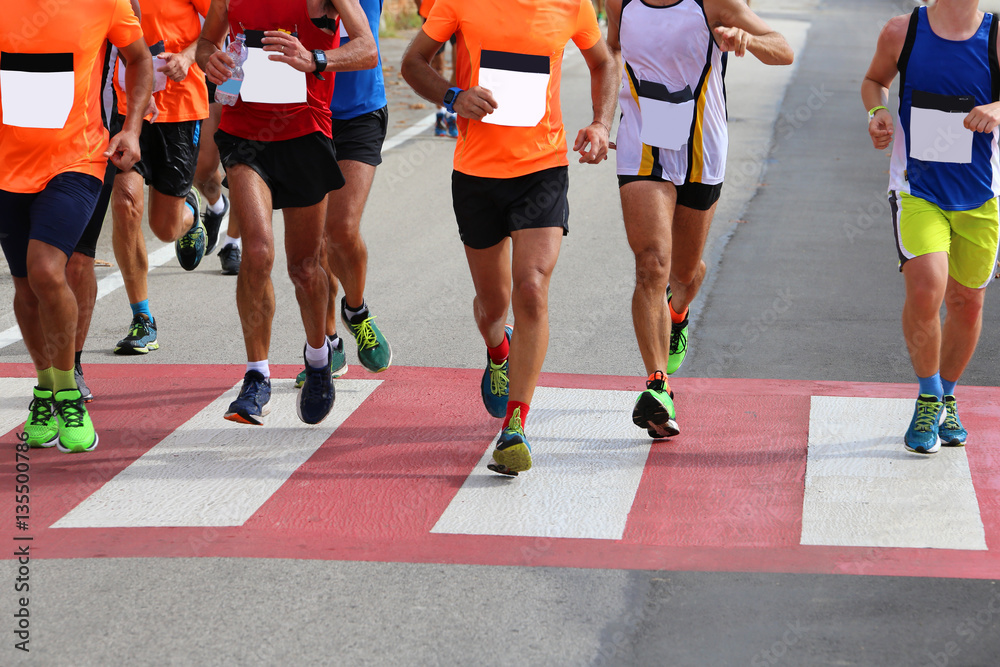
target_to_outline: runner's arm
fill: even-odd
[[[888,90],[898,72],[898,61],[905,38],[910,16],[897,16],[889,21],[881,31],[873,58],[861,87],[861,97],[867,111],[879,106],[886,107],[888,103]],[[870,120],[868,128],[874,147],[879,150],[887,148],[892,140],[894,129],[892,114],[886,109],[879,109]]]
[[[328,71],[351,71],[371,69],[378,65],[378,51],[365,14],[357,0],[330,0],[339,15],[342,22],[351,38],[344,46],[325,51]],[[305,48],[297,37],[282,31],[265,31],[263,40],[264,50],[271,61],[284,62],[298,71],[313,72],[316,68],[316,63],[311,50]]]
[[[447,91],[451,86],[450,82],[442,77],[431,66],[431,61],[444,42],[435,41],[421,29],[407,48],[402,59],[401,72],[404,78],[417,94],[435,104],[441,104]],[[480,120],[498,106],[490,90],[479,86],[475,86],[461,92],[452,105],[457,114],[465,118]]]
[[[212,0],[196,48],[196,61],[211,82],[217,85],[222,84],[230,78],[230,69],[234,64],[232,60],[222,49],[226,35],[229,31],[227,0]]]
[[[130,44],[119,48],[129,64],[125,72],[127,96],[127,112],[121,132],[112,137],[105,155],[122,171],[128,171],[140,157],[139,144],[139,136],[142,126],[142,121],[150,101],[153,84],[153,76],[152,59],[145,41],[142,37]]]
[[[581,154],[580,163],[596,164],[606,159],[609,146],[609,136],[616,104],[616,93],[621,82],[619,69],[606,41],[602,37],[591,48],[581,51],[590,70],[591,78],[591,91],[594,119],[588,127],[579,131],[573,149]]]
[[[706,0],[704,5],[707,16],[717,43],[722,50],[731,51],[738,57],[743,57],[748,50],[763,63],[769,65],[790,65],[794,59],[794,53],[784,36],[774,30],[751,10],[744,0]]]

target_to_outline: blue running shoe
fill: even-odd
[[[938,435],[943,446],[956,447],[961,447],[965,445],[968,433],[964,428],[959,418],[957,411],[957,399],[952,395],[945,395],[943,401],[945,414],[942,422],[939,427]]]
[[[134,314],[129,330],[128,335],[119,341],[113,350],[116,355],[133,355],[144,354],[159,348],[157,340],[157,330],[155,319],[150,318],[143,314]]]
[[[232,402],[224,418],[230,421],[253,425],[263,425],[265,415],[269,413],[269,402],[271,395],[271,386],[270,379],[263,376],[260,372],[251,370],[246,372],[241,390],[236,400]]]
[[[308,424],[319,424],[324,420],[332,409],[335,399],[335,392],[330,364],[326,363],[322,367],[314,368],[305,363],[305,380],[299,392],[297,404],[297,414],[302,421]],[[327,342],[329,354],[333,355],[333,350],[328,339]]]
[[[446,112],[440,108],[436,114],[435,131],[435,136],[440,137],[448,136],[448,130],[446,116]]]
[[[446,118],[446,121],[448,136],[452,138],[457,138],[459,134],[457,126],[457,114],[449,113]]]
[[[489,414],[496,418],[505,418],[509,391],[509,382],[508,375],[509,363],[506,358],[501,364],[494,364],[487,353],[487,365],[481,381],[481,391],[484,405]],[[512,333],[511,325],[505,325],[505,336],[509,343]]]
[[[944,404],[932,395],[922,394],[917,398],[914,414],[909,427],[904,437],[904,445],[906,449],[912,452],[924,454],[936,453],[940,449],[939,432],[939,423]]]
[[[514,410],[507,428],[502,431],[492,456],[495,463],[491,463],[487,466],[491,471],[510,476],[517,476],[519,472],[528,471],[532,466],[530,445],[525,436],[522,425],[519,408]]]

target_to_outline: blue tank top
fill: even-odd
[[[368,70],[345,72],[338,72],[335,76],[334,92],[330,107],[332,118],[340,120],[348,120],[382,108],[387,104],[385,93],[380,49],[378,43],[378,36],[383,0],[359,0],[368,19],[379,53],[378,66]],[[341,46],[349,41],[349,36],[341,36]],[[341,26],[342,35],[345,29]]]
[[[892,187],[932,202],[945,210],[973,210],[998,195],[1000,167],[997,148],[997,133],[971,133],[971,160],[968,159],[969,131],[961,128],[961,122],[972,108],[997,101],[1000,78],[996,52],[997,22],[992,14],[987,13],[976,33],[964,42],[942,39],[931,30],[926,7],[919,7],[913,13],[898,67],[901,75],[900,88],[899,121],[905,142],[896,141],[893,157]]]

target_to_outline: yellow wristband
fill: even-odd
[[[884,110],[888,111],[888,108],[885,106],[876,106],[868,111],[868,115],[870,120],[874,117],[875,113],[879,110]]]

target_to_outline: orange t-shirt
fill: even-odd
[[[422,17],[426,19],[430,14],[430,12],[434,4],[435,0],[422,0],[419,7],[418,14]]]
[[[159,0],[143,3],[141,20],[143,33],[148,46],[163,41],[166,53],[178,53],[198,39],[202,30],[199,16],[206,16],[211,0]],[[210,113],[205,76],[197,64],[192,64],[185,79],[180,83],[167,79],[165,89],[153,95],[160,113],[156,122],[179,122],[206,119]],[[116,74],[115,81],[119,112],[124,116],[127,112],[127,98],[119,86],[119,80]],[[158,59],[154,57],[154,67]],[[116,66],[121,67],[120,60]]]
[[[462,0],[437,0],[422,30],[436,42],[445,42],[458,31],[463,39],[459,47],[458,86],[464,89],[477,85],[491,89],[499,107],[482,121],[459,119],[459,132],[454,161],[455,170],[468,175],[495,178],[510,178],[568,164],[566,138],[561,116],[560,99],[561,62],[565,45],[571,38],[581,50],[591,49],[602,37],[591,0],[485,0],[474,3]]]
[[[51,179],[61,173],[74,172],[89,174],[103,180],[107,162],[103,154],[108,145],[108,134],[102,122],[101,101],[102,75],[108,41],[119,47],[127,46],[142,38],[142,30],[128,0],[78,0],[60,5],[59,12],[45,14],[47,20],[39,26],[39,3],[19,0],[0,0],[0,121],[0,190],[21,193],[41,192]]]

